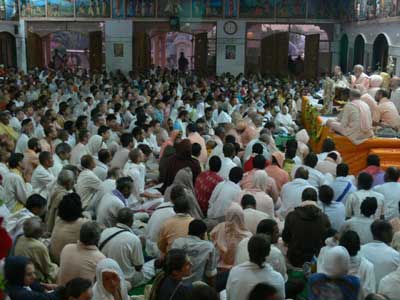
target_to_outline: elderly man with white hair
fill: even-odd
[[[65,195],[71,192],[75,183],[75,174],[70,170],[62,169],[59,174],[57,178],[57,182],[51,190],[49,194],[48,212],[47,212],[46,217],[47,231],[52,232],[58,212],[58,207],[61,201]]]
[[[350,101],[344,106],[342,114],[338,116],[337,120],[328,120],[326,125],[333,130],[343,135],[348,137],[352,143],[358,145],[362,143],[373,136],[372,121],[371,112],[369,106],[359,98],[362,96],[358,90],[350,90]]]
[[[368,90],[370,86],[370,79],[368,75],[364,73],[364,67],[361,65],[355,65],[353,70],[354,74],[354,77],[352,77],[352,88],[354,88],[360,90],[362,94]]]

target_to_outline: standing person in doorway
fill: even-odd
[[[186,58],[183,52],[181,52],[180,55],[180,57],[178,61],[178,65],[179,71],[183,73],[186,72],[188,67],[189,63],[188,59]]]

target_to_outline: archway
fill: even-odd
[[[355,40],[354,47],[354,58],[353,65],[359,64],[363,65],[364,63],[364,56],[365,42],[364,38],[360,35],[358,35]]]
[[[373,57],[372,66],[374,70],[377,70],[386,71],[387,67],[388,60],[388,56],[389,44],[387,39],[385,35],[383,34],[379,34],[375,40],[373,44]]]
[[[0,64],[2,64],[7,68],[11,67],[15,67],[17,66],[16,57],[16,42],[15,37],[11,34],[7,32],[1,32],[0,35]]]
[[[342,72],[346,73],[347,72],[347,68],[348,62],[347,64],[348,54],[348,38],[346,34],[344,34],[341,39],[340,42],[340,66],[342,70]]]

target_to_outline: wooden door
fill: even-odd
[[[15,37],[11,34],[7,32],[4,32],[0,33],[0,64],[3,64],[6,68],[13,67],[17,67],[16,58],[16,42]]]
[[[289,37],[289,32],[282,32],[274,34],[275,38],[275,54],[274,58],[275,66],[275,71],[274,73],[281,76],[286,76],[288,72],[288,59]]]
[[[102,32],[100,31],[89,32],[89,62],[90,72],[94,73],[95,72],[101,72],[102,70],[102,62],[103,58],[102,49]]]
[[[314,34],[310,35],[306,35],[305,46],[304,71],[304,76],[307,78],[314,78],[318,75],[318,71],[319,49],[319,43],[320,35],[318,34]]]
[[[43,45],[42,38],[37,34],[30,32],[28,32],[27,39],[27,60],[28,70],[35,69],[33,68],[39,67],[37,68],[42,68],[45,66],[44,59]]]
[[[274,72],[274,64],[275,44],[275,40],[274,35],[270,35],[261,40],[261,53],[260,62],[261,68],[260,73],[263,74],[273,74]]]
[[[151,41],[149,35],[145,32],[137,32],[134,34],[133,41],[134,48],[133,55],[133,69],[137,71],[144,71],[149,69],[151,65]]]
[[[268,74],[284,76],[288,74],[288,56],[289,36],[289,32],[281,32],[265,37],[261,42],[261,74]]]
[[[195,35],[195,46],[194,53],[195,51],[194,60],[195,71],[203,75],[207,74],[207,69],[208,47],[208,42],[207,33],[199,33]]]

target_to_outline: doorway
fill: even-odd
[[[356,64],[364,65],[364,56],[365,42],[364,38],[360,35],[358,35],[355,40],[354,47],[354,58],[353,65],[358,65]]]
[[[0,64],[4,65],[7,68],[13,67],[17,67],[16,54],[16,42],[15,37],[11,34],[7,32],[0,32]]]
[[[159,33],[151,37],[151,56],[153,64],[162,68],[174,69],[178,69],[178,61],[182,52],[184,56],[188,61],[188,69],[191,70],[194,68],[194,42],[193,35],[188,33],[178,32],[166,32],[162,33]]]
[[[378,70],[386,72],[387,69],[388,59],[389,44],[387,39],[385,35],[383,34],[379,34],[375,40],[373,44],[373,59],[372,66],[374,70]]]
[[[344,34],[341,39],[340,42],[340,66],[343,73],[346,73],[348,69],[348,38],[346,34]]]

